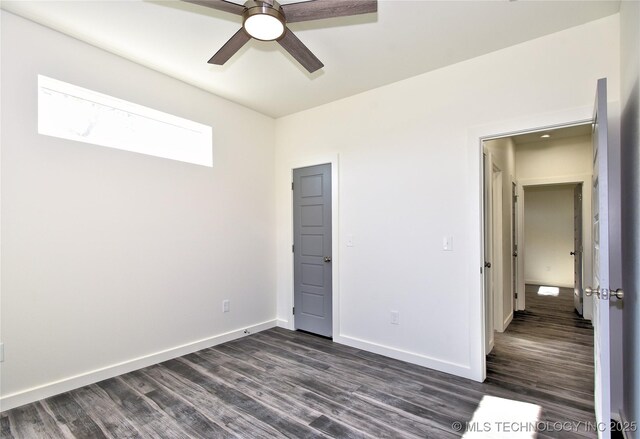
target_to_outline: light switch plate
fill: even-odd
[[[354,245],[354,239],[352,234],[348,234],[346,237],[346,246],[349,247],[353,247]]]
[[[453,237],[451,236],[444,236],[443,239],[443,251],[452,251],[453,249]]]

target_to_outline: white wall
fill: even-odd
[[[526,251],[525,268],[525,283],[532,284],[558,286],[572,288],[574,284],[574,260],[570,253],[574,248],[574,187],[569,185],[553,185],[549,186],[535,186],[526,188],[524,192],[525,209],[525,247]]]
[[[572,137],[520,144],[516,145],[515,151],[516,173],[518,179],[524,181],[536,179],[545,179],[559,177],[592,175],[592,154],[591,135],[586,136]]]
[[[11,14],[2,11],[2,265],[2,340],[5,344],[5,361],[2,365],[2,410],[7,408],[241,335],[243,328],[273,326],[276,314],[275,275],[274,120]],[[37,73],[45,75],[212,126],[214,167],[210,168],[37,135]],[[231,299],[231,313],[221,314],[221,300]]]
[[[621,148],[622,201],[622,287],[625,292],[623,316],[624,329],[614,329],[616,335],[623,334],[624,348],[624,415],[628,421],[640,421],[640,303],[638,299],[640,292],[640,112],[640,2],[634,2],[622,2],[620,10],[621,22]],[[619,402],[612,398],[613,410]],[[638,437],[638,433],[630,432],[629,437]]]
[[[499,330],[504,331],[513,317],[513,304],[514,292],[512,287],[513,283],[512,251],[513,247],[512,236],[512,215],[513,211],[512,196],[512,183],[516,181],[515,172],[515,146],[513,140],[508,137],[484,142],[494,164],[498,166],[503,175],[502,196],[502,248],[500,249],[502,253],[503,294],[501,299],[502,303],[500,307],[502,315],[498,316],[499,322]]]
[[[338,303],[339,330],[334,340],[476,379],[482,379],[484,368],[482,350],[483,324],[480,231],[480,137],[590,117],[597,79],[606,75],[611,81],[611,99],[617,101],[619,25],[617,15],[593,22],[277,120],[276,180],[277,204],[277,280],[279,325],[292,328],[292,284],[290,168],[296,164],[339,154],[340,167],[338,227],[339,263],[333,265],[340,287],[334,294]],[[444,252],[441,248],[443,235],[454,236],[454,251]],[[400,325],[390,325],[391,309],[400,311]],[[347,248],[343,238],[352,233],[355,246]]]

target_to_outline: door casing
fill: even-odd
[[[589,106],[583,106],[560,111],[542,113],[470,128],[467,134],[469,149],[477,152],[469,155],[467,170],[468,176],[469,192],[477,202],[475,212],[470,212],[470,218],[477,232],[471,245],[477,245],[479,253],[469,256],[467,276],[477,279],[477,287],[471,291],[470,304],[472,310],[469,327],[470,349],[470,360],[468,377],[480,382],[484,381],[486,377],[485,328],[486,307],[484,301],[485,294],[484,277],[485,241],[484,237],[483,198],[484,177],[483,160],[483,145],[485,141],[498,138],[509,137],[527,133],[544,131],[591,123],[593,107]]]
[[[340,337],[340,286],[339,271],[340,258],[339,201],[339,154],[329,154],[289,163],[289,186],[293,180],[293,169],[326,164],[331,164],[331,203],[332,213],[331,217],[332,237],[332,261],[331,265],[332,275],[332,332],[334,341]],[[278,321],[278,325],[295,331],[295,317],[293,313],[294,295],[294,253],[290,249],[289,271],[289,278],[288,283],[290,290],[288,296],[288,321]],[[289,250],[293,244],[294,236],[293,213],[293,191],[289,189],[289,196],[288,200],[289,212],[288,232],[289,242]]]

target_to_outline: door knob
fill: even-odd
[[[588,287],[584,289],[584,291],[586,296],[590,296],[594,294],[599,298],[606,300],[611,299],[615,297],[619,300],[623,300],[624,296],[624,291],[621,289],[613,290],[609,290],[604,288],[602,289],[598,288],[594,289]]]
[[[324,257],[324,262],[331,262],[331,257],[327,256]]]
[[[485,262],[484,266],[486,267],[484,268],[491,268],[491,263],[489,262]]]
[[[570,255],[575,255],[576,253],[577,252],[574,251],[570,252]]]

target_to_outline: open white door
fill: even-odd
[[[486,150],[483,154],[484,170],[484,183],[483,187],[484,205],[484,240],[485,262],[483,270],[484,280],[484,300],[485,322],[485,355],[488,355],[494,347],[493,286],[493,274],[491,268],[491,263],[493,255],[492,212],[492,193],[491,189],[492,169],[490,154]]]
[[[618,297],[622,298],[622,290],[612,290],[609,284],[610,274],[609,256],[610,252],[609,231],[609,198],[608,149],[607,88],[607,82],[605,78],[598,81],[594,114],[593,133],[593,177],[592,220],[593,230],[592,234],[593,250],[593,283],[592,287],[585,288],[585,294],[595,296],[593,302],[594,346],[595,386],[595,409],[596,419],[599,424],[599,437],[603,439],[610,439],[611,435],[610,428],[611,412],[610,389],[610,346],[609,299]]]

